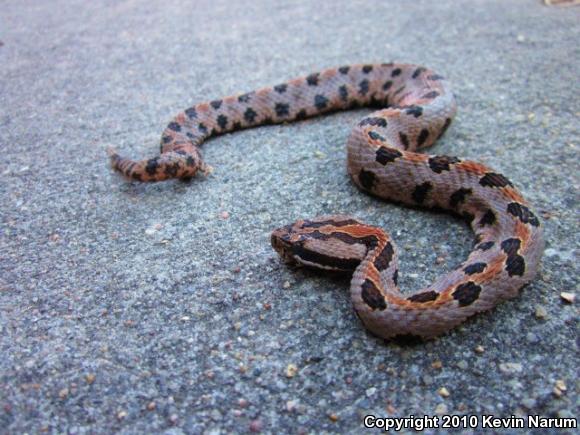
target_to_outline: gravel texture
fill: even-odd
[[[359,432],[365,415],[389,416],[455,414],[579,416],[578,302],[565,303],[560,292],[578,293],[578,191],[580,8],[548,8],[540,0],[305,1],[138,1],[26,0],[2,3],[0,10],[0,198],[2,203],[0,249],[0,432],[61,433],[165,431],[172,434],[245,432],[284,433]],[[541,273],[519,298],[472,320],[438,340],[419,345],[385,344],[367,333],[352,311],[348,295],[349,279],[285,267],[268,244],[271,229],[299,218],[331,213],[348,213],[389,229],[400,249],[402,289],[417,289],[462,262],[474,242],[467,225],[451,217],[385,203],[361,194],[346,177],[344,144],[351,126],[369,110],[352,111],[290,125],[265,127],[212,139],[203,154],[216,171],[207,179],[146,185],[126,183],[109,170],[104,147],[114,145],[126,155],[154,156],[162,129],[171,116],[193,103],[257,88],[338,64],[392,60],[423,64],[450,78],[456,92],[460,112],[436,152],[480,160],[507,175],[525,193],[544,221],[547,244]]]

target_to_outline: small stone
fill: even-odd
[[[445,258],[441,256],[438,256],[435,261],[435,262],[437,265],[441,265],[441,264],[445,263]]]
[[[479,345],[477,345],[474,349],[475,352],[479,354],[481,354],[485,352],[485,348],[483,346]]]
[[[296,375],[298,371],[298,367],[297,366],[293,364],[289,364],[286,369],[285,373],[287,378],[292,378]]]
[[[243,398],[239,398],[237,403],[239,408],[247,408],[249,405],[249,401]]]
[[[546,310],[543,306],[539,305],[536,305],[535,310],[535,314],[536,318],[541,319],[546,319],[548,314]]]
[[[500,371],[507,374],[519,373],[523,370],[522,364],[518,363],[506,362],[508,363],[500,363],[499,366]]]
[[[519,34],[518,36],[517,34],[517,41],[518,43],[522,43],[525,42],[526,39],[524,35]]]
[[[448,406],[443,403],[441,403],[437,405],[434,412],[438,415],[444,415],[448,414]]]
[[[298,402],[297,400],[291,400],[286,402],[286,410],[289,412],[293,412],[296,410]]]
[[[367,397],[371,397],[372,396],[376,393],[377,389],[378,388],[372,387],[370,388],[368,388],[365,392]]]
[[[568,303],[574,303],[576,295],[574,294],[576,293],[568,292],[561,292],[560,295],[563,300]]]
[[[222,211],[220,214],[220,218],[225,220],[229,218],[230,216],[229,212],[225,211]]]
[[[445,387],[441,387],[438,391],[438,393],[441,397],[446,398],[450,396],[450,392]]]
[[[467,369],[469,365],[468,365],[467,361],[463,360],[459,360],[461,361],[457,362],[456,366],[462,370],[466,370]]]
[[[286,289],[290,288],[290,284],[291,285],[289,281],[285,281],[282,286],[285,290]]]
[[[153,401],[152,401],[147,404],[146,408],[148,411],[152,411],[156,409],[156,403]]]
[[[557,380],[554,387],[552,391],[553,393],[556,397],[560,397],[564,394],[567,389],[567,387],[564,381],[562,380]]]
[[[442,367],[442,362],[440,360],[436,360],[431,364],[432,368],[437,369],[441,369]]]
[[[328,415],[329,419],[333,422],[337,422],[339,420],[339,416],[337,414],[333,413],[332,413]]]
[[[171,414],[169,418],[170,423],[174,425],[178,422],[178,415],[176,414]]]
[[[263,425],[261,421],[262,420],[257,419],[252,421],[249,426],[249,429],[251,432],[258,433],[262,431]]]
[[[386,407],[386,411],[391,415],[395,414],[396,413],[396,409],[393,405],[389,404]]]
[[[96,375],[91,373],[85,376],[85,379],[86,383],[90,385],[93,384],[96,378]]]
[[[69,393],[69,389],[68,388],[64,388],[60,390],[58,394],[60,399],[66,399]]]
[[[124,410],[122,410],[118,412],[116,416],[118,420],[122,420],[129,414]]]
[[[314,152],[315,157],[321,159],[326,157],[326,154],[322,152],[317,150],[317,151]]]
[[[567,391],[567,387],[564,381],[562,380],[556,380],[555,385],[555,387],[562,391]]]
[[[156,224],[150,227],[145,230],[145,234],[150,236],[151,235],[152,235],[159,231],[163,226],[162,224]]]

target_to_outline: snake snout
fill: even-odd
[[[293,225],[291,224],[283,227],[278,228],[273,231],[271,235],[271,245],[285,262],[294,262],[294,259],[292,255],[292,240],[291,238],[293,230]]]

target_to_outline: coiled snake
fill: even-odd
[[[352,180],[363,191],[389,201],[401,202],[409,205],[444,209],[460,215],[468,221],[476,235],[477,243],[465,262],[427,288],[408,296],[401,294],[397,284],[398,272],[396,248],[390,238],[382,229],[365,224],[352,217],[337,215],[298,221],[272,232],[272,245],[286,261],[327,270],[354,271],[351,286],[351,298],[357,315],[369,330],[383,338],[407,335],[429,338],[449,330],[474,314],[491,308],[504,299],[515,297],[522,286],[532,280],[538,268],[543,249],[542,227],[539,220],[521,194],[506,177],[479,163],[443,155],[425,155],[415,151],[431,146],[448,128],[456,110],[455,101],[445,78],[425,68],[412,64],[353,65],[329,69],[278,85],[193,106],[178,114],[162,133],[160,156],[138,161],[124,158],[109,149],[112,167],[131,180],[150,181],[192,177],[199,171],[206,174],[212,169],[203,162],[198,146],[209,137],[249,127],[298,120],[333,111],[372,105],[381,109],[362,119],[353,129],[347,143],[347,167]]]

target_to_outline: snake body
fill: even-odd
[[[443,155],[426,155],[415,151],[431,146],[448,128],[456,111],[456,104],[448,83],[443,77],[420,65],[390,64],[352,65],[329,69],[274,86],[193,106],[178,114],[169,124],[162,135],[160,156],[138,161],[121,157],[114,150],[109,151],[112,167],[129,179],[140,181],[158,181],[174,178],[191,178],[198,172],[207,173],[212,169],[202,161],[198,146],[208,137],[249,127],[298,120],[338,110],[367,106],[381,108],[360,121],[352,130],[347,145],[347,167],[352,180],[363,191],[386,200],[414,206],[443,209],[459,215],[468,221],[476,235],[476,245],[467,259],[455,270],[441,277],[429,287],[404,296],[397,286],[398,270],[396,248],[388,235],[382,229],[365,224],[350,216],[334,215],[301,220],[272,232],[272,245],[286,261],[327,270],[354,271],[351,286],[351,297],[356,314],[371,332],[386,339],[400,336],[433,337],[450,329],[476,313],[490,309],[503,300],[515,297],[521,287],[531,281],[537,272],[544,245],[540,221],[522,195],[506,177],[479,163]]]

